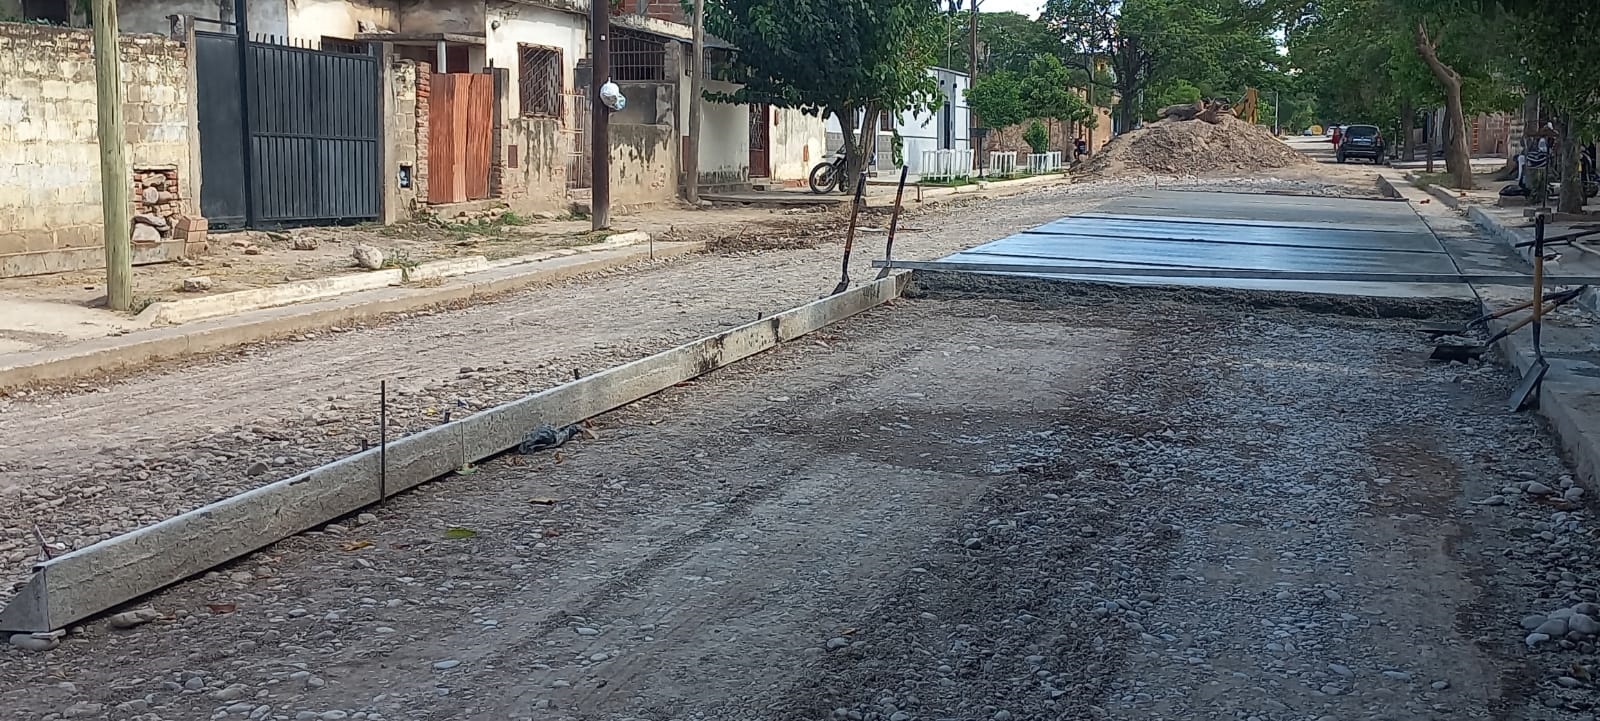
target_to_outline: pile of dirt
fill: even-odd
[[[1087,162],[1082,174],[1093,177],[1110,178],[1140,175],[1215,175],[1244,173],[1314,164],[1312,159],[1294,150],[1274,137],[1268,129],[1238,119],[1230,115],[1222,115],[1215,124],[1198,120],[1167,119],[1151,123],[1115,138]]]

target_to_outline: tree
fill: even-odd
[[[1538,95],[1540,102],[1552,108],[1561,121],[1561,194],[1557,208],[1563,212],[1581,212],[1585,201],[1578,165],[1581,144],[1592,140],[1600,126],[1600,91],[1593,77],[1594,68],[1600,67],[1600,47],[1588,40],[1600,32],[1600,8],[1591,0],[1500,0],[1496,8],[1507,14],[1506,24],[1512,27],[1518,49],[1517,74],[1525,87]]]
[[[707,0],[706,31],[737,46],[739,91],[707,95],[713,100],[738,103],[763,103],[837,118],[845,139],[846,169],[852,179],[865,167],[867,154],[881,112],[931,111],[944,101],[936,80],[926,70],[934,64],[940,49],[942,25],[935,0]]]
[[[1027,118],[1027,111],[1023,106],[1021,81],[1013,71],[1003,70],[979,78],[973,82],[967,94],[968,105],[975,112],[991,127],[1002,128],[1020,123]]]
[[[1041,154],[1048,151],[1050,135],[1045,126],[1036,120],[1032,122],[1024,133],[1023,138],[1035,154]]]
[[[980,12],[979,17],[980,56],[978,65],[980,77],[991,73],[1007,70],[1017,73],[1025,72],[1029,63],[1040,54],[1060,57],[1063,52],[1062,38],[1046,23],[1016,12]],[[970,13],[946,13],[945,47],[938,61],[946,68],[964,69],[969,67],[970,47],[969,37],[971,17]]]

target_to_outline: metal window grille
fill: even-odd
[[[562,55],[559,49],[541,46],[519,44],[519,64],[518,68],[521,112],[524,116],[560,117],[562,113]]]
[[[646,34],[613,28],[610,40],[611,78],[616,81],[659,81],[665,79],[665,44],[660,40]]]

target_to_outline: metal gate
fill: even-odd
[[[749,107],[749,176],[753,178],[765,178],[770,176],[770,145],[769,141],[770,117],[770,106],[765,104],[754,104]]]
[[[250,40],[248,73],[241,73],[236,34],[196,31],[197,95],[201,158],[201,209],[213,228],[262,227],[374,219],[380,215],[382,181],[379,140],[379,67],[375,55],[334,52],[285,45],[269,40]]]

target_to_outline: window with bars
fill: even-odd
[[[542,46],[518,44],[518,75],[521,115],[528,116],[561,117],[562,108],[562,54],[560,49]]]
[[[615,81],[659,81],[665,79],[665,43],[660,39],[646,34],[613,27],[610,39],[610,64],[611,78]]]

